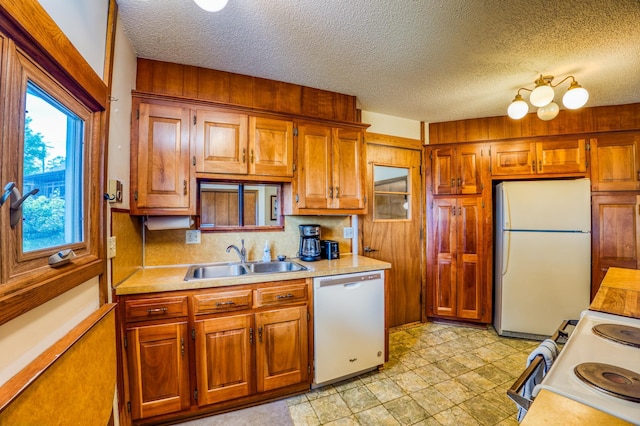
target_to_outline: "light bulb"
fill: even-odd
[[[555,94],[553,88],[550,86],[545,84],[543,85],[539,85],[531,92],[529,100],[530,100],[531,104],[538,107],[542,107],[552,102]]]
[[[228,0],[193,0],[197,5],[204,10],[210,12],[217,12],[223,9],[226,5]]]
[[[549,104],[542,107],[538,108],[537,113],[538,118],[544,121],[548,121],[554,119],[558,115],[559,111],[559,106],[554,102],[550,102]]]
[[[525,102],[520,94],[517,94],[513,101],[509,106],[507,112],[509,117],[513,119],[520,119],[524,117],[528,112],[528,104]]]
[[[566,108],[571,109],[576,109],[580,108],[585,105],[589,97],[589,92],[574,81],[566,92],[563,97],[563,103]]]

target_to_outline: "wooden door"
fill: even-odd
[[[591,169],[591,182],[593,191],[632,191],[640,189],[640,133],[623,133],[621,134],[609,134],[590,139]]]
[[[623,193],[614,195],[592,195],[592,276],[591,299],[594,298],[609,267],[617,267],[633,269],[640,269],[640,227],[638,221],[640,213],[640,196],[636,193]]]
[[[293,121],[272,119],[257,117],[249,117],[249,173],[257,175],[276,176],[280,176],[289,177],[293,176]]]
[[[191,183],[190,179],[189,134],[190,113],[189,109],[176,106],[140,103],[139,110],[138,127],[134,128],[133,141],[137,140],[131,166],[132,188],[132,210],[136,213],[140,210],[158,208],[174,209],[177,213],[190,214],[195,213],[195,206],[191,206],[190,199]]]
[[[428,312],[433,316],[456,317],[457,292],[456,275],[458,258],[457,221],[457,204],[455,198],[440,198],[433,200],[430,215],[431,224],[429,233],[431,241],[429,253],[430,261],[430,275],[432,282],[428,303]]]
[[[537,174],[552,173],[577,173],[586,171],[586,150],[585,139],[579,139],[571,138],[571,139],[536,142]]]
[[[451,195],[456,193],[456,180],[457,176],[455,158],[455,149],[451,147],[444,148],[433,148],[430,152],[429,156],[432,163],[432,190],[434,195]]]
[[[362,132],[358,130],[334,129],[333,152],[333,169],[332,173],[333,181],[333,207],[341,209],[356,209],[364,207],[364,162],[362,156],[363,143]]]
[[[256,313],[255,320],[257,333],[256,354],[256,366],[257,392],[263,392],[307,381],[309,368],[307,320],[307,306],[275,309],[274,310]]]
[[[366,148],[367,166],[367,195],[370,201],[361,228],[360,254],[391,263],[392,269],[387,272],[387,322],[389,328],[422,320],[423,310],[422,300],[423,274],[422,214],[424,207],[422,196],[420,171],[421,159],[421,151],[381,145],[367,144]],[[374,171],[377,167],[391,167],[405,170],[407,177],[404,192],[395,190],[385,196],[383,187],[381,193],[377,198],[401,199],[400,206],[406,218],[389,218],[385,212],[388,208],[388,203],[376,201],[376,191],[374,179]]]
[[[502,142],[500,143],[495,143],[491,145],[491,174],[494,176],[502,176],[531,174],[535,173],[535,166],[536,162],[535,157],[535,144],[528,142]]]
[[[456,169],[455,192],[458,194],[478,194],[482,193],[483,185],[481,177],[481,157],[483,154],[481,145],[471,144],[460,144],[456,149]]]
[[[253,340],[253,314],[244,314],[195,321],[196,351],[196,369],[198,392],[198,405],[201,406],[249,395],[253,390],[252,368],[253,362],[252,352]]]
[[[235,174],[246,174],[248,170],[249,153],[247,144],[248,138],[248,115],[213,109],[196,111],[196,131],[195,142],[196,172]]]
[[[311,124],[298,124],[298,178],[297,191],[299,208],[315,209],[313,208],[325,209],[331,207],[331,201],[333,197],[331,161],[332,135],[331,128],[326,126]]]
[[[477,320],[483,316],[484,303],[492,304],[490,299],[483,291],[484,276],[483,272],[485,268],[483,252],[483,209],[481,196],[472,198],[462,198],[457,201],[456,224],[456,252],[457,256],[456,269],[456,275],[457,299],[456,316],[460,318]]]
[[[127,350],[130,384],[131,414],[133,420],[176,412],[189,408],[190,402],[188,339],[187,321],[175,323],[158,325],[140,326],[127,330]]]

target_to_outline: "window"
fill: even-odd
[[[405,220],[409,219],[411,192],[410,194],[409,175],[409,170],[406,168],[374,165],[374,220]]]
[[[240,183],[233,184],[210,182],[201,182],[199,196],[200,230],[228,230],[240,228],[247,229],[258,229],[262,227],[276,227],[281,226],[280,214],[277,209],[278,201],[281,191],[281,184],[262,184]]]
[[[22,236],[22,253],[76,243],[83,241],[83,199],[75,195],[84,193],[82,177],[84,122],[60,102],[30,81],[27,83],[23,157],[23,193],[38,189],[37,193],[26,199],[23,205]]]

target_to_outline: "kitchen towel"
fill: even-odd
[[[534,372],[525,383],[521,395],[526,399],[531,400],[534,389],[536,385],[540,384],[543,378],[549,370],[559,353],[558,348],[554,340],[549,339],[545,339],[539,346],[530,353],[527,360],[527,367],[531,364],[536,357],[540,355],[543,357],[544,362],[540,364]],[[519,405],[518,407],[517,421],[521,422],[527,411],[527,409]]]

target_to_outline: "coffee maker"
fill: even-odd
[[[312,224],[308,224],[304,225],[299,225],[300,235],[299,258],[304,261],[316,261],[321,259],[320,238],[320,225]]]

